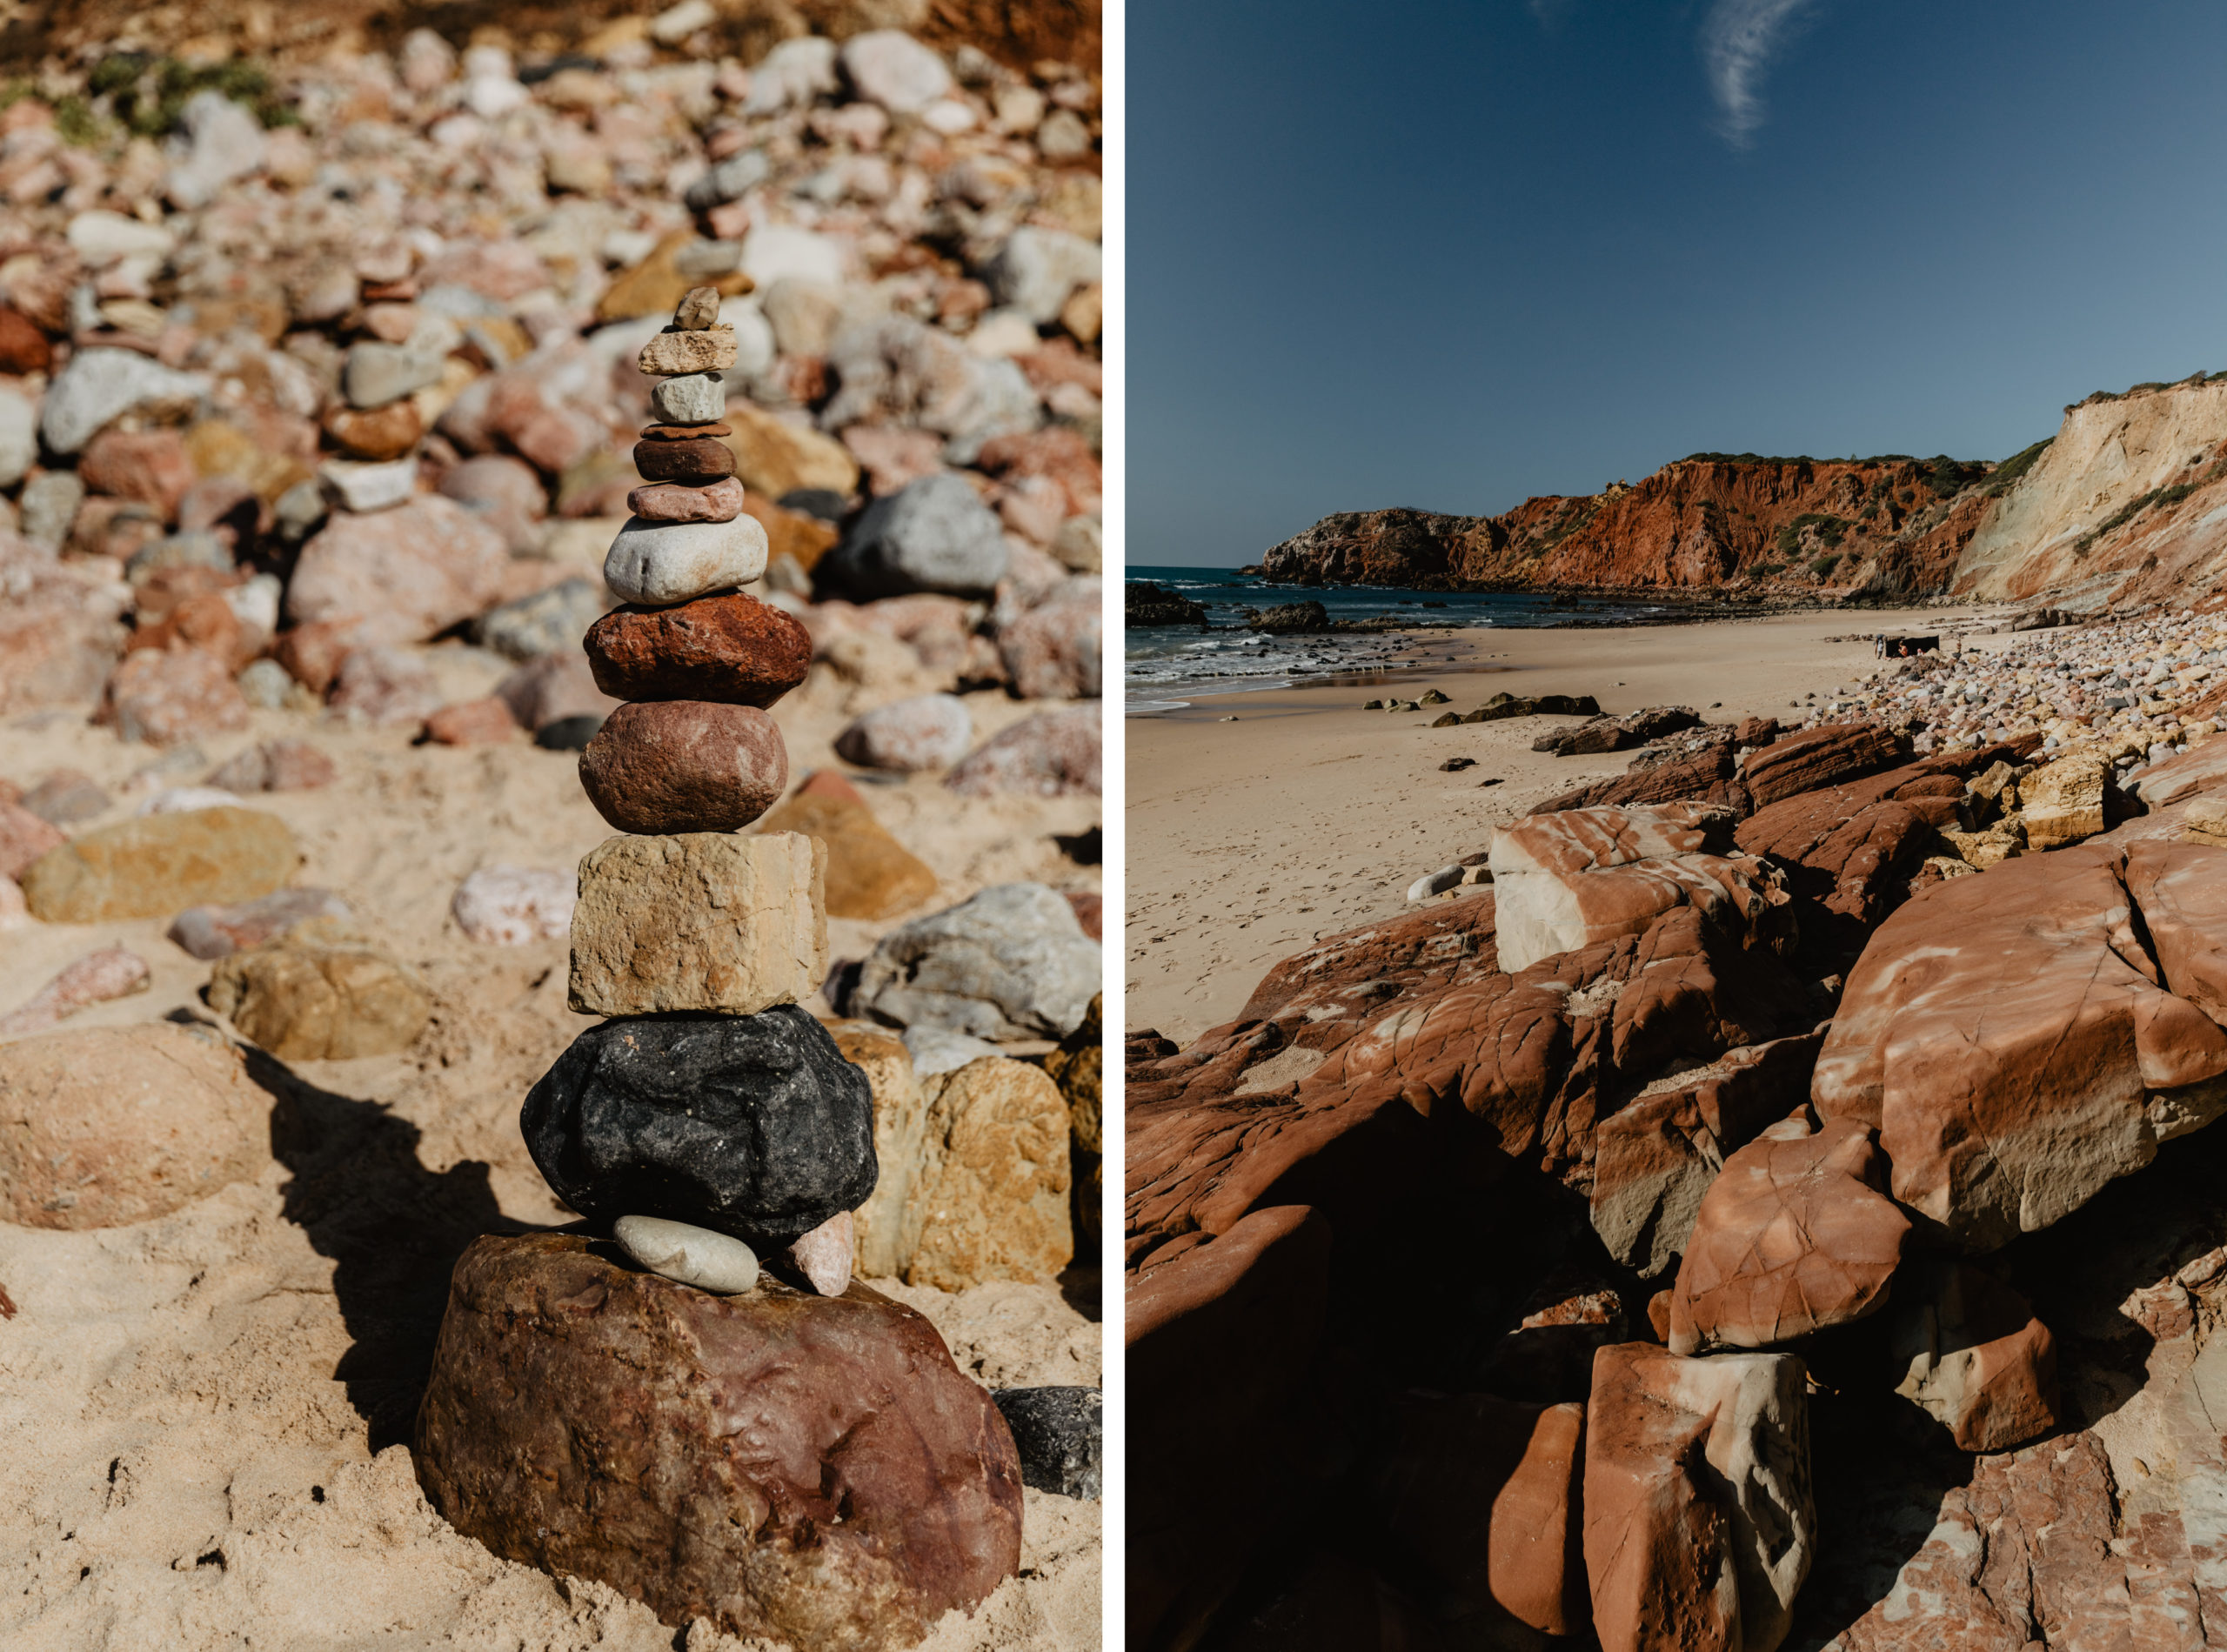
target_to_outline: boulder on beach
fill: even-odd
[[[151,1220],[259,1173],[269,1160],[271,1096],[250,1080],[242,1058],[211,1030],[164,1024],[57,1031],[0,1046],[0,1219],[23,1227],[70,1229],[115,1227]]]
[[[574,1234],[480,1238],[457,1264],[413,1445],[419,1481],[443,1518],[508,1560],[610,1585],[678,1626],[702,1617],[729,1635],[769,1637],[806,1652],[914,1645],[946,1610],[973,1609],[1020,1567],[1022,1476],[1011,1433],[989,1394],[960,1374],[942,1341],[922,1317],[859,1284],[830,1300],[766,1280],[746,1295],[716,1295],[621,1265],[608,1245]]]

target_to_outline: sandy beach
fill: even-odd
[[[570,1221],[530,1160],[516,1122],[524,1093],[592,1020],[566,1008],[566,942],[483,946],[460,933],[448,906],[458,881],[481,866],[567,868],[612,833],[580,790],[574,756],[514,741],[461,750],[273,711],[184,760],[86,726],[84,708],[57,708],[0,725],[0,774],[25,783],[64,765],[88,772],[117,801],[92,826],[129,816],[155,781],[191,780],[256,740],[307,739],[333,759],[339,778],[319,790],[257,794],[251,805],[285,819],[307,857],[296,882],[338,891],[364,935],[419,972],[434,997],[432,1027],[395,1056],[294,1063],[295,1100],[273,1118],[271,1155],[260,1174],[156,1221],[65,1233],[0,1224],[0,1282],[17,1310],[0,1323],[0,1433],[14,1469],[0,1511],[16,1604],[0,1614],[0,1642],[12,1648],[294,1646],[672,1647],[676,1632],[612,1589],[503,1562],[441,1521],[419,1492],[406,1442],[453,1258],[477,1233],[523,1231]],[[1067,861],[1052,837],[1096,823],[1096,799],[961,799],[920,776],[865,789],[875,814],[932,866],[942,886],[935,907],[1016,878],[1094,889],[1099,869]],[[870,1281],[928,1316],[970,1377],[993,1387],[1100,1381],[1094,1275],[1070,1273],[1065,1284],[984,1284],[960,1293]],[[1029,1491],[1022,1571],[969,1618],[953,1613],[929,1647],[1063,1649],[1098,1645],[1100,1506]],[[99,946],[126,945],[151,966],[150,990],[84,1010],[64,1027],[133,1025],[177,1014],[214,1021],[200,994],[211,972],[144,921],[29,926],[0,935],[0,1007],[18,1005],[68,961]],[[831,760],[828,744],[859,691],[824,667],[776,709],[799,776]],[[451,695],[482,693],[508,664],[465,647],[425,650]],[[856,960],[889,925],[832,920],[833,955]],[[969,700],[986,730],[1033,709],[998,693]],[[699,1622],[690,1648],[742,1646]]]
[[[1442,710],[1470,711],[1495,693],[1594,695],[1609,714],[1658,705],[1689,705],[1712,723],[1791,713],[1793,703],[1852,682],[1876,666],[1873,632],[1929,632],[1989,612],[1956,610],[1809,612],[1746,621],[1608,629],[1472,629],[1414,633],[1407,668],[1382,678],[1221,694],[1188,692],[1185,709],[1127,719],[1128,904],[1126,1027],[1153,1027],[1180,1043],[1235,1015],[1266,969],[1312,940],[1397,913],[1414,879],[1485,846],[1492,829],[1584,781],[1623,772],[1630,753],[1558,759],[1530,751],[1540,732],[1572,719],[1534,717],[1435,730],[1428,726]],[[1414,699],[1435,687],[1452,706],[1393,715],[1359,708],[1372,697]],[[1438,766],[1454,756],[1475,759],[1475,767],[1444,773]],[[1968,646],[2003,645],[2009,636],[1980,634]]]

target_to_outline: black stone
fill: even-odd
[[[843,1059],[828,1033],[811,1014],[792,1004],[749,1016],[678,1015],[612,1020],[582,1034],[527,1095],[519,1121],[531,1155],[557,1195],[583,1216],[604,1221],[631,1214],[686,1221],[776,1248],[865,1201],[878,1182],[870,1087],[862,1071]]]
[[[581,713],[552,719],[535,732],[534,743],[543,749],[565,752],[584,752],[602,726],[605,718],[597,713]]]
[[[1030,1488],[1095,1502],[1102,1494],[1102,1391],[1088,1387],[1043,1387],[993,1391],[993,1396],[1013,1435],[1020,1454],[1024,1484]]]
[[[845,496],[832,490],[818,488],[800,488],[791,490],[780,496],[777,502],[781,508],[808,515],[826,522],[839,524],[847,513],[847,504]]]
[[[1173,626],[1207,629],[1207,616],[1203,605],[1169,589],[1151,582],[1132,581],[1125,585],[1125,624],[1134,628]]]

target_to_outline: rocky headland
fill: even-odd
[[[1434,590],[1530,590],[1715,596],[1751,604],[1900,604],[1931,599],[2057,602],[2086,613],[2217,590],[2227,464],[2227,375],[2197,374],[2184,381],[2097,394],[2065,409],[2057,435],[1998,463],[1893,456],[1850,460],[1699,453],[1591,496],[1535,498],[1497,517],[1467,517],[1398,509],[1334,514],[1264,552],[1256,569],[1263,578],[1303,585],[1363,583]]]

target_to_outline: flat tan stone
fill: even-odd
[[[45,853],[23,873],[20,879],[30,914],[46,923],[96,923],[143,918],[170,918],[194,905],[233,904],[264,896],[286,885],[300,864],[301,854],[291,829],[278,817],[258,811],[228,806],[135,818],[86,833]]]
[[[2061,759],[2030,774],[2019,786],[2026,838],[2030,848],[2044,850],[2078,841],[2103,832],[2106,827],[2104,797],[2112,766],[2106,756],[2084,752]]]
[[[642,350],[637,361],[641,371],[650,374],[675,376],[732,368],[738,359],[738,344],[732,328],[664,331],[653,336]]]
[[[1067,1100],[1040,1067],[1006,1058],[984,1056],[959,1069],[919,1080],[926,1110],[922,1158],[902,1222],[906,1281],[953,1292],[992,1280],[1052,1281],[1073,1257],[1073,1238],[1068,1206],[1070,1118]]]
[[[284,1060],[350,1060],[396,1053],[415,1041],[431,1017],[431,998],[414,971],[329,919],[313,919],[274,941],[219,960],[208,988],[208,1002],[257,1046]]]
[[[612,838],[579,865],[579,900],[572,919],[570,1005],[576,1012],[616,1016],[679,1012],[750,1014],[808,998],[826,978],[827,957],[824,886],[827,851],[817,839],[786,832],[744,837],[706,833]]]

